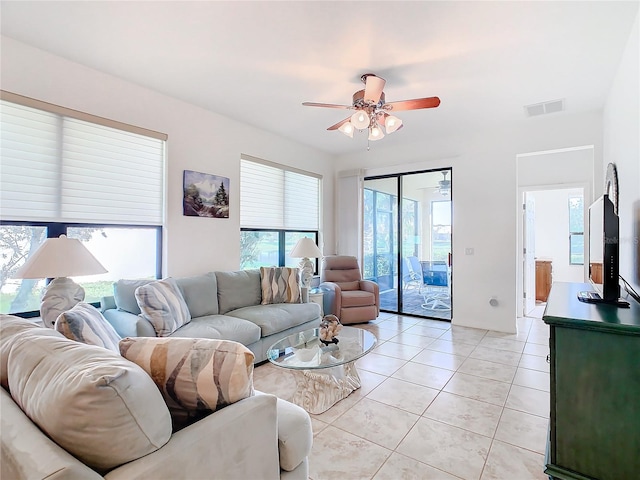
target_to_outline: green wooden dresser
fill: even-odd
[[[577,300],[577,292],[593,289],[588,283],[553,283],[543,318],[550,327],[551,384],[550,389],[550,427],[545,471],[551,478],[566,480],[640,480],[640,306],[631,298],[631,308],[625,309],[607,305],[586,304]]]

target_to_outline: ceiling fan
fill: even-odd
[[[384,137],[385,133],[390,134],[402,128],[403,121],[391,113],[400,111],[439,107],[440,101],[439,97],[430,97],[386,103],[383,89],[387,81],[371,73],[361,75],[361,80],[365,85],[365,89],[354,92],[351,105],[343,105],[309,102],[305,102],[301,105],[308,106],[357,110],[352,115],[330,127],[326,130],[338,130],[352,138],[355,129],[361,130],[368,129],[369,133],[368,140],[378,140]]]
[[[443,180],[438,181],[438,185],[437,189],[440,194],[444,196],[448,196],[450,194],[451,190],[451,181],[447,179],[447,174],[450,172],[446,171],[444,171],[440,173],[444,174],[443,175]]]

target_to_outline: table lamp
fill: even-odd
[[[52,328],[59,314],[70,309],[85,298],[84,289],[68,277],[98,274],[108,272],[103,266],[78,239],[73,239],[62,235],[58,238],[48,238],[15,274],[13,278],[24,279],[54,278],[46,287],[42,297],[40,311],[43,322],[46,327]]]
[[[314,269],[314,263],[310,258],[318,258],[322,257],[322,252],[311,238],[307,237],[302,237],[297,243],[291,252],[289,256],[293,258],[301,258],[300,265],[300,275],[302,286],[308,289],[310,287]]]

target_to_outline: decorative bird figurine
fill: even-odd
[[[338,340],[336,337],[342,327],[342,325],[339,320],[335,315],[325,315],[322,320],[319,329],[319,337],[321,342],[326,345],[332,344],[337,344]]]

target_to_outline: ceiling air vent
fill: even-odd
[[[535,104],[524,106],[526,114],[528,117],[559,112],[564,110],[564,100],[564,99],[551,101]]]

